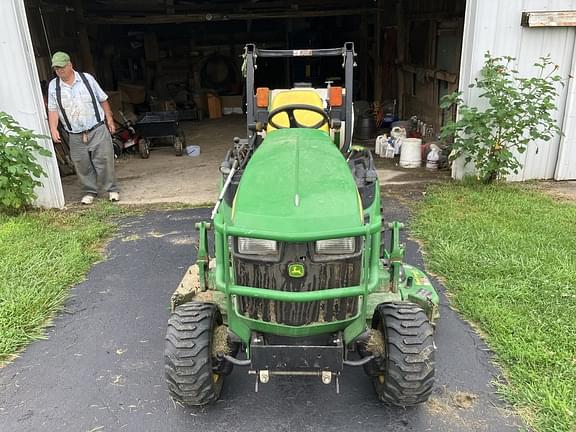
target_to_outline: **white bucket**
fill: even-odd
[[[421,164],[421,148],[422,140],[417,138],[407,138],[403,140],[401,150],[400,159],[399,163],[401,167],[406,168],[419,168]]]
[[[196,145],[189,145],[187,146],[186,147],[186,151],[187,155],[192,157],[199,156],[200,154],[200,146]]]

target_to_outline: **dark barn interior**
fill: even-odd
[[[48,80],[52,77],[49,61],[50,52],[62,50],[70,52],[76,66],[87,72],[94,72],[107,91],[120,91],[125,108],[160,110],[176,107],[186,119],[209,117],[206,94],[218,95],[223,108],[240,108],[238,96],[242,95],[241,56],[246,42],[269,48],[322,48],[342,46],[345,41],[354,41],[358,55],[355,98],[402,119],[415,116],[438,129],[447,116],[438,106],[439,97],[457,88],[465,1],[426,0],[361,0],[354,2],[338,0],[277,1],[265,0],[238,1],[222,0],[101,0],[93,1],[71,0],[27,0],[28,14],[41,79]],[[338,81],[342,72],[338,62],[319,59],[303,59],[291,66],[286,62],[276,60],[262,66],[266,69],[266,85],[272,88],[285,88],[301,81],[321,85],[327,80]]]
[[[245,127],[245,94],[242,70],[244,46],[249,42],[260,48],[280,49],[335,48],[354,41],[357,56],[354,74],[354,140],[375,149],[375,138],[399,123],[409,131],[408,137],[421,138],[423,145],[436,143],[440,127],[456,113],[439,108],[440,97],[458,88],[460,59],[466,0],[301,0],[94,0],[25,0],[39,78],[44,87],[54,76],[50,62],[51,54],[57,51],[68,51],[76,70],[93,73],[108,95],[116,121],[121,125],[127,120],[140,121],[151,113],[177,114],[183,143],[175,155],[185,154],[190,144],[197,144],[214,172],[233,136],[241,136]],[[340,85],[343,78],[342,60],[336,58],[301,57],[294,60],[263,58],[258,61],[254,84],[275,89],[305,85],[325,88],[328,82]],[[143,166],[136,160],[118,160],[120,181],[138,176],[149,178],[161,162],[156,157]],[[61,175],[73,174],[74,169],[63,145],[55,145]],[[185,170],[185,162],[171,158],[162,164]],[[66,199],[75,199],[71,181],[64,182]],[[170,177],[174,170],[160,169],[165,177]],[[163,188],[156,199],[165,199],[167,189]],[[388,166],[397,166],[397,160],[389,160]],[[149,189],[137,196],[147,197]]]

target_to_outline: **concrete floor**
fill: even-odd
[[[185,131],[186,145],[198,145],[202,148],[198,157],[176,156],[172,146],[154,140],[149,159],[142,159],[137,155],[128,154],[120,157],[116,163],[116,172],[118,184],[121,189],[121,203],[126,204],[144,204],[177,202],[196,205],[215,201],[218,194],[219,166],[226,152],[230,148],[234,136],[245,136],[244,116],[227,116],[220,119],[197,122],[182,122],[181,125]],[[83,194],[76,176],[72,175],[62,179],[65,198],[67,204],[77,203]]]
[[[196,157],[182,156],[177,158],[172,147],[158,143],[152,146],[150,159],[142,159],[137,155],[125,155],[116,161],[116,171],[118,183],[121,190],[121,204],[138,205],[162,203],[179,203],[198,205],[215,202],[218,195],[219,175],[218,167],[229,149],[235,136],[246,137],[245,117],[241,115],[229,115],[219,119],[181,123],[186,135],[186,145],[199,145],[201,149],[200,155]],[[441,171],[431,172],[424,169],[403,169],[398,167],[395,161],[386,159],[378,159],[377,164],[382,187],[386,192],[421,190],[428,184],[449,179],[449,171]],[[76,176],[72,175],[62,179],[66,205],[77,203],[83,195]],[[101,198],[106,198],[105,194],[101,194]]]

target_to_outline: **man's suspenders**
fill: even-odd
[[[93,91],[84,73],[80,71],[80,74],[81,78],[85,85],[88,90],[91,97],[93,106],[95,113],[96,118],[98,123],[102,121],[102,119],[99,112],[97,102]]]
[[[56,95],[57,101],[68,131],[72,131],[71,125],[62,104],[60,78],[56,78]]]
[[[93,106],[95,113],[96,118],[98,123],[102,121],[102,120],[94,93],[84,73],[80,72],[79,74],[91,97]],[[68,131],[71,131],[72,129],[71,125],[62,104],[60,78],[56,78],[56,96],[58,104],[64,120],[66,124]]]

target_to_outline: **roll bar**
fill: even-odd
[[[257,120],[255,106],[254,75],[256,67],[257,57],[274,58],[315,57],[343,57],[343,66],[345,74],[345,92],[344,101],[345,107],[343,121],[346,121],[345,135],[343,151],[346,152],[350,149],[353,128],[352,121],[353,69],[355,65],[354,58],[356,55],[353,42],[346,42],[343,47],[339,48],[319,49],[292,49],[288,50],[270,49],[262,49],[256,48],[255,44],[249,44],[245,45],[243,70],[246,80],[247,127],[248,136],[251,137],[255,134]]]

